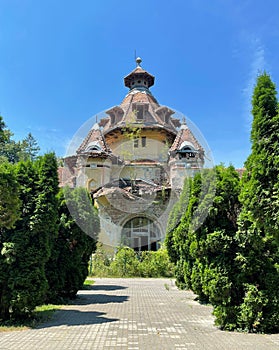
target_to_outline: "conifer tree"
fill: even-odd
[[[237,236],[238,252],[236,259],[238,266],[238,281],[239,289],[243,288],[238,313],[238,327],[251,331],[270,332],[279,330],[279,249],[278,242],[279,224],[278,219],[279,215],[279,142],[278,138],[279,132],[279,125],[278,104],[275,85],[268,74],[264,73],[258,77],[252,100],[252,109],[253,119],[251,135],[252,151],[245,164],[246,169],[242,181],[241,200],[243,207],[239,220],[239,228]]]
[[[20,156],[21,160],[27,160],[29,159],[33,161],[37,158],[40,148],[38,145],[37,141],[29,131],[28,136],[24,138],[20,144],[21,148]]]
[[[7,161],[11,163],[16,163],[22,160],[35,160],[37,156],[40,149],[38,145],[36,140],[30,132],[27,136],[22,141],[18,141],[13,140],[13,134],[7,127],[4,121],[2,116],[0,116],[0,162]]]
[[[50,256],[54,240],[58,232],[58,208],[56,195],[58,191],[58,182],[56,158],[54,154],[46,154],[34,163],[30,161],[17,163],[17,178],[21,187],[20,194],[20,198],[22,203],[21,214],[21,219],[15,223],[15,227],[10,230],[6,230],[3,237],[2,258],[3,267],[5,271],[5,279],[4,283],[0,274],[0,279],[4,287],[1,291],[0,306],[1,319],[18,319],[30,315],[36,306],[42,304],[45,300],[48,288],[45,270],[46,264]]]
[[[65,298],[73,298],[82,286],[88,274],[88,267],[89,259],[92,253],[96,248],[96,242],[100,227],[98,214],[96,208],[93,207],[86,189],[82,188],[77,188],[73,189],[65,188],[60,191],[58,196],[59,204],[59,231],[58,236],[55,241],[50,259],[47,264],[46,268],[46,272],[49,285],[48,301],[55,302]],[[86,224],[87,231],[90,235],[86,234],[78,224],[75,219],[71,216],[67,204],[71,204],[71,210],[75,206],[76,215],[85,222],[83,228]],[[86,206],[86,201],[91,204]]]
[[[239,298],[238,290],[234,287],[235,283],[235,261],[234,263],[236,244],[234,239],[237,229],[237,218],[240,208],[240,204],[238,199],[240,188],[238,175],[233,167],[218,166],[211,170],[206,170],[201,174],[197,174],[193,179],[184,184],[189,186],[189,197],[188,204],[184,209],[184,213],[179,224],[171,233],[171,241],[167,238],[169,252],[175,251],[178,258],[176,262],[176,282],[179,286],[192,289],[198,296],[199,300],[212,303],[219,317],[223,316],[220,306],[225,307],[227,312],[226,316],[227,328],[233,328],[236,323],[234,310]],[[216,191],[211,190],[202,195],[203,182]],[[204,219],[204,211],[208,214]],[[183,194],[187,193],[184,188]],[[180,199],[181,204],[184,199]]]
[[[14,166],[6,162],[2,162],[4,163],[0,163],[0,236],[1,234],[1,228],[11,228],[20,215],[20,210],[19,212],[20,205],[20,201],[18,197],[19,193],[19,186],[16,177]]]

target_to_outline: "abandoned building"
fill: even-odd
[[[106,116],[94,124],[74,154],[65,157],[61,184],[73,187],[80,186],[87,188],[99,210],[101,225],[101,232],[98,239],[108,248],[112,249],[122,244],[128,245],[138,251],[147,250],[157,250],[164,239],[169,212],[177,199],[182,188],[185,177],[192,176],[204,166],[204,150],[188,126],[186,120],[177,117],[175,111],[165,106],[160,105],[150,91],[156,78],[141,67],[141,58],[136,59],[136,68],[124,78],[124,84],[129,90],[122,102],[106,111]]]

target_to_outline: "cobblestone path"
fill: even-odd
[[[105,279],[97,279],[91,289],[80,291],[78,297],[72,305],[65,306],[54,314],[52,320],[35,329],[5,333],[0,333],[0,350],[93,350],[110,349],[149,350],[155,349],[162,350],[218,350],[259,350],[264,349],[268,350],[279,349],[279,334],[273,335],[261,335],[225,332],[221,331],[214,326],[211,307],[200,304],[194,300],[195,296],[190,292],[177,290],[173,281],[166,279]]]

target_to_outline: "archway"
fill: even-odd
[[[158,226],[150,219],[146,217],[141,216],[135,217],[126,222],[122,230],[122,242],[132,248],[136,251],[143,251],[150,250],[154,251],[158,250],[161,237],[160,230]]]

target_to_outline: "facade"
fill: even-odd
[[[80,186],[87,188],[99,210],[101,225],[101,231],[99,239],[106,247],[113,248],[121,244],[125,244],[137,250],[157,250],[164,238],[168,215],[182,188],[185,177],[191,176],[202,168],[204,163],[204,150],[187,125],[185,119],[181,121],[172,109],[159,104],[149,89],[154,85],[155,78],[141,67],[141,59],[137,58],[137,67],[124,78],[124,84],[129,90],[122,102],[106,111],[106,116],[93,126],[74,154],[65,158],[61,185]]]

